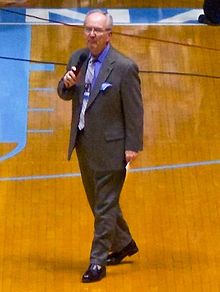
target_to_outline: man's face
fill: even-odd
[[[98,12],[96,12],[91,14],[86,17],[84,29],[85,33],[85,37],[87,42],[87,46],[91,52],[92,56],[98,56],[106,46],[109,42],[111,37],[111,31],[107,30],[107,21],[106,16]]]

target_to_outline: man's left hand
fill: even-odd
[[[137,158],[138,153],[134,151],[126,150],[125,153],[126,162],[128,163],[131,162],[136,159],[136,156]]]

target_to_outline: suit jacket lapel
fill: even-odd
[[[115,60],[112,55],[110,49],[110,51],[103,63],[94,85],[92,89],[90,97],[88,102],[87,109],[88,109],[97,97],[99,92],[100,92],[102,83],[104,83],[108,77],[113,68]]]

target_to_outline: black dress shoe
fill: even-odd
[[[106,276],[106,267],[104,266],[100,266],[95,264],[91,264],[87,270],[84,274],[82,278],[82,282],[84,283],[88,283],[98,281],[102,279],[102,278]]]
[[[132,240],[128,245],[119,252],[114,252],[108,255],[107,260],[107,265],[116,265],[120,263],[126,256],[131,256],[138,252],[138,248],[134,240]]]

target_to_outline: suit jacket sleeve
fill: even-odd
[[[63,81],[63,79],[62,77],[58,84],[57,91],[59,97],[65,100],[69,100],[73,99],[74,95],[76,92],[76,86],[73,86],[69,88],[66,88]],[[69,60],[66,68],[66,72],[70,70],[71,70],[72,66],[76,66],[77,63],[82,53],[87,54],[88,54],[88,49],[80,49],[78,50],[72,54]]]
[[[121,95],[124,114],[125,124],[125,150],[129,150],[138,152],[143,149],[143,105],[141,91],[141,84],[140,79],[138,74],[139,70],[137,66],[134,62],[130,61],[125,72],[124,72],[122,81],[121,86]]]
[[[71,100],[73,96],[74,92],[74,86],[69,88],[66,88],[63,80],[63,77],[62,77],[58,84],[57,91],[58,94],[60,98],[62,98],[64,100]],[[72,55],[71,57],[66,68],[66,72],[70,70],[71,69],[74,57]]]

